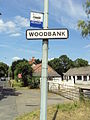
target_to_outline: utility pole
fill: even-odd
[[[41,101],[40,116],[40,120],[47,120],[47,85],[48,71],[48,39],[43,39],[42,46],[43,53],[42,54],[42,70],[41,85]],[[44,22],[43,27],[44,29],[48,29],[48,0],[44,0]]]

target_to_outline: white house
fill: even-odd
[[[70,82],[70,81],[74,83],[75,84],[89,84],[90,86],[90,66],[85,67],[73,68],[69,69],[65,74],[64,72],[64,78],[65,80]]]

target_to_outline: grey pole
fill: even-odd
[[[42,55],[42,70],[41,85],[41,101],[40,116],[40,120],[47,120],[47,84],[48,70],[48,39],[44,39],[42,45],[43,52]],[[48,0],[44,0],[44,23],[43,27],[44,29],[48,29]]]

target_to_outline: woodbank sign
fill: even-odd
[[[28,40],[37,39],[67,39],[69,35],[69,34],[68,30],[64,28],[65,29],[48,29],[34,30],[36,29],[32,30],[32,29],[26,31],[26,37]]]

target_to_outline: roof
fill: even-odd
[[[34,72],[33,75],[36,76],[41,76],[42,64],[40,64],[42,63],[38,64],[34,66],[32,66]],[[48,77],[60,77],[60,75],[52,68],[48,65]]]
[[[75,75],[90,75],[90,66],[85,67],[73,68],[69,69],[64,75],[70,76]]]

